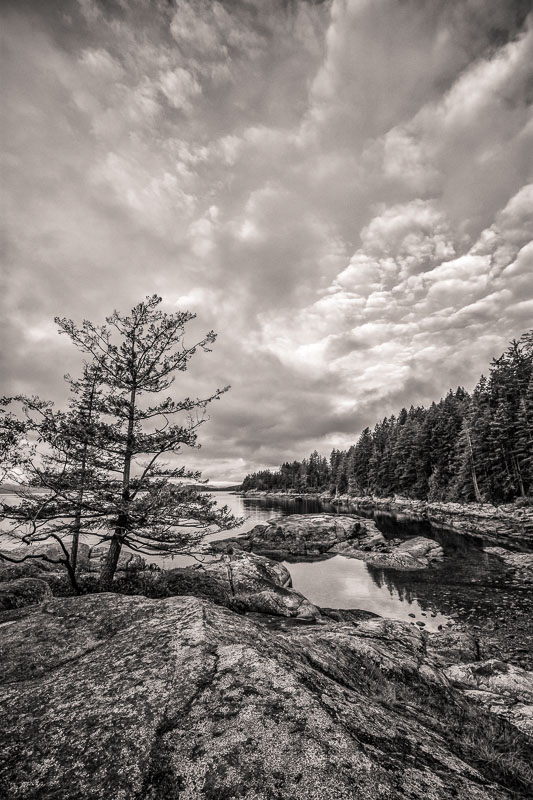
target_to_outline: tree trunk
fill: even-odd
[[[77,595],[81,595],[82,593],[80,588],[77,582],[75,570],[67,557],[65,561],[65,566],[67,570],[71,584]]]
[[[79,542],[81,528],[82,506],[84,495],[87,467],[88,439],[86,434],[84,439],[81,463],[81,469],[80,484],[76,504],[76,508],[71,547],[71,562],[74,573],[76,573]],[[87,425],[91,424],[92,420],[94,400],[98,375],[98,373],[94,372],[89,398],[89,403],[87,417]]]
[[[124,539],[124,534],[128,529],[128,515],[127,511],[130,500],[130,476],[134,437],[136,386],[134,382],[130,395],[128,427],[123,470],[122,509],[118,517],[118,523],[107,553],[100,575],[100,584],[103,589],[110,591]]]
[[[119,535],[115,532],[106,555],[100,574],[99,582],[102,589],[108,592],[111,588],[113,579],[117,566],[122,546],[122,540]]]
[[[521,497],[523,498],[526,496],[523,482],[519,463],[517,458],[514,452],[512,456],[514,461],[515,467],[515,471],[517,478]]]
[[[471,473],[474,491],[476,502],[482,503],[482,497],[479,488],[476,474],[473,462],[471,468]]]
[[[73,530],[71,548],[71,562],[74,572],[76,572],[79,540],[81,525],[81,512],[78,508],[76,512]],[[78,496],[79,503],[81,504],[83,497],[81,489]]]
[[[468,427],[468,425],[466,425],[465,429],[470,452],[471,460],[471,471],[472,479],[474,490],[475,498],[478,503],[482,503],[482,499],[478,484],[474,460],[474,455],[472,443]]]

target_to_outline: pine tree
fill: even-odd
[[[519,341],[512,341],[504,354],[492,362],[489,378],[482,376],[471,397],[461,386],[427,409],[420,407],[402,408],[398,416],[383,419],[372,430],[365,428],[356,444],[345,451],[334,449],[330,455],[330,492],[344,492],[346,485],[351,493],[384,495],[400,492],[410,497],[434,500],[510,500],[533,493],[533,402],[532,398],[533,350],[533,330],[524,334]],[[313,475],[319,471],[318,485],[322,486],[322,469],[313,465],[321,463],[316,450],[307,461],[302,462],[304,473],[309,466],[313,487],[317,481]]]
[[[208,352],[216,337],[212,331],[191,347],[184,346],[184,328],[195,316],[188,312],[164,313],[158,308],[162,298],[153,296],[133,308],[129,317],[114,311],[102,327],[85,320],[79,328],[69,319],[55,319],[60,328],[90,360],[90,368],[98,373],[102,389],[96,405],[102,420],[87,445],[85,470],[105,471],[107,478],[105,488],[99,482],[90,486],[91,506],[105,517],[107,529],[105,539],[109,545],[100,576],[101,586],[107,589],[111,584],[123,545],[139,553],[180,552],[198,543],[212,527],[229,528],[236,522],[226,508],[218,509],[210,496],[197,490],[187,482],[200,480],[199,473],[162,463],[162,458],[177,455],[183,446],[197,447],[197,428],[206,421],[205,410],[208,404],[221,396],[227,387],[204,399],[187,398],[180,400],[163,395],[173,384],[176,373],[187,369],[189,361],[199,349]],[[149,397],[154,395],[154,405],[150,404]]]

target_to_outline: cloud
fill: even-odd
[[[115,307],[125,310],[154,290],[164,296],[167,310],[188,307],[198,314],[189,334],[191,340],[212,328],[220,332],[213,353],[196,357],[180,380],[180,391],[207,396],[218,386],[233,385],[216,405],[201,433],[202,448],[189,458],[213,477],[236,480],[249,470],[353,442],[363,427],[407,404],[428,403],[456,384],[472,386],[491,358],[531,323],[532,94],[533,30],[528,1],[452,0],[446,3],[340,0],[321,3],[248,0],[155,3],[145,0],[38,3],[29,0],[2,4],[7,39],[3,100],[5,141],[2,153],[5,205],[3,392],[27,391],[63,402],[62,372],[79,368],[78,355],[50,324],[56,314],[99,321]]]

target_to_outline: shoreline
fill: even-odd
[[[328,492],[302,494],[286,492],[272,492],[249,490],[238,493],[243,497],[302,501],[311,500],[351,509],[405,516],[417,521],[427,521],[436,528],[443,528],[470,535],[500,541],[504,538],[509,541],[526,542],[533,546],[533,506],[518,506],[514,504],[508,504],[497,506],[489,503],[481,504],[472,503],[432,502],[425,500],[416,500],[400,496],[386,497],[341,495],[333,498]]]

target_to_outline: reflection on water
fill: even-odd
[[[414,622],[423,622],[426,628],[433,630],[447,622],[447,618],[439,612],[443,585],[469,583],[473,575],[482,576],[495,569],[501,570],[501,565],[483,553],[481,540],[447,531],[434,531],[429,523],[390,514],[365,512],[313,499],[269,498],[265,497],[247,498],[225,492],[217,492],[214,496],[220,506],[227,505],[235,516],[244,517],[243,524],[231,531],[222,531],[206,536],[206,542],[241,535],[260,523],[276,516],[294,514],[330,513],[353,514],[373,517],[377,526],[387,538],[399,537],[426,536],[437,540],[444,547],[445,559],[442,565],[413,573],[386,570],[367,565],[363,562],[338,555],[326,560],[286,564],[292,576],[294,587],[318,605],[326,607],[363,609],[388,617]],[[151,555],[146,560],[166,569],[197,563],[193,557],[184,555],[166,557]],[[422,582],[426,584],[424,594],[416,594],[413,588]],[[84,541],[90,544],[95,543],[95,537],[84,537]],[[428,601],[427,583],[432,585]]]
[[[392,582],[386,579],[384,570],[378,569],[369,570],[364,562],[337,555],[327,560],[304,563],[293,563],[283,562],[291,574],[294,588],[299,591],[315,604],[323,607],[366,610],[387,617],[415,623],[419,621],[429,630],[437,630],[439,625],[446,625],[449,618],[437,612],[425,610],[406,587],[396,588]]]

